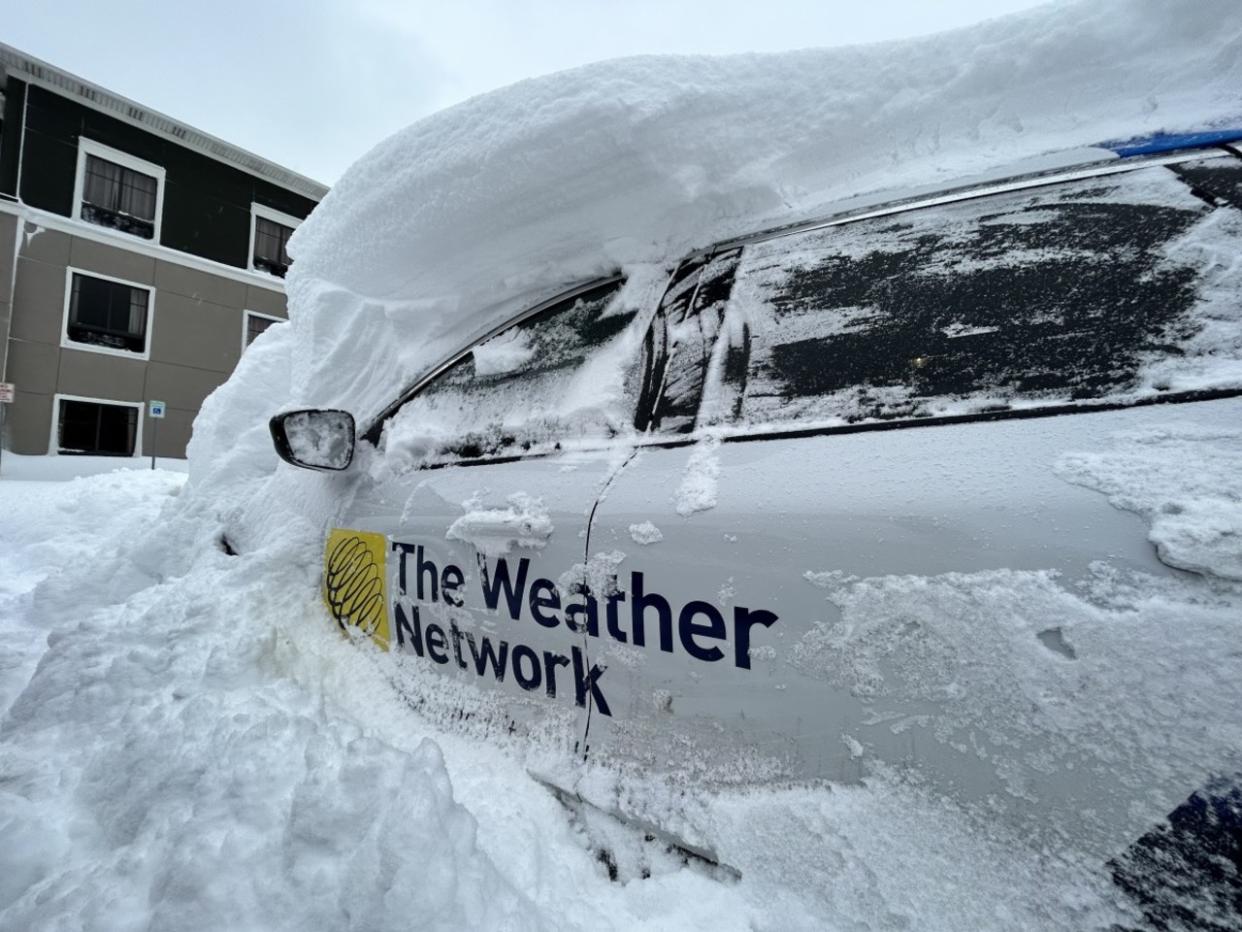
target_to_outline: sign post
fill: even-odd
[[[156,467],[156,452],[157,430],[158,420],[164,418],[166,407],[165,402],[152,400],[148,404],[148,412],[149,416],[152,420],[152,446],[151,467],[154,471]]]
[[[15,383],[0,382],[0,457],[2,457],[3,446],[4,442],[4,423],[6,406],[14,401],[15,395]]]

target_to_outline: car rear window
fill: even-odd
[[[521,323],[478,346],[406,402],[385,425],[381,443],[391,461],[422,465],[550,450],[568,441],[605,437],[633,429],[642,334],[634,333],[635,310],[618,308],[615,299],[623,283],[614,282],[567,301]]]
[[[721,329],[728,342],[717,351],[699,415],[700,424],[765,425],[796,421],[829,426],[863,421],[957,415],[1077,402],[1123,402],[1173,392],[1242,387],[1242,212],[1235,206],[1241,162],[1222,159],[1186,166],[1182,175],[1160,166],[1000,195],[796,234],[745,247],[736,272]]]

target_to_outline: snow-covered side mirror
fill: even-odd
[[[269,425],[277,453],[285,461],[295,466],[317,470],[339,471],[347,468],[352,462],[355,444],[355,423],[351,413],[341,410],[306,409],[282,413],[271,418]]]

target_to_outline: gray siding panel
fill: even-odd
[[[226,307],[202,301],[197,301],[172,292],[159,292],[156,297],[155,321],[152,335],[151,358],[155,361],[225,373],[231,372],[240,355],[242,321],[243,314],[240,308]]]
[[[148,399],[164,400],[170,409],[180,409],[190,412],[191,419],[206,397],[227,378],[227,374],[157,362],[151,362],[148,367],[146,387]]]
[[[231,279],[216,276],[164,261],[156,261],[155,286],[161,292],[167,292],[228,307],[243,309],[248,285]]]
[[[20,389],[40,394],[50,394],[56,391],[58,367],[60,350],[55,346],[43,343],[23,342],[15,342],[10,345],[7,375],[7,380],[16,384]]]
[[[46,454],[49,450],[53,399],[51,395],[26,392],[19,389],[14,403],[9,405],[5,415],[5,431],[8,448],[18,454],[36,455]]]
[[[110,400],[136,402],[144,400],[146,364],[139,360],[129,360],[121,357],[93,352],[62,349],[57,392]]]
[[[286,299],[284,293],[249,285],[246,288],[245,308],[254,311],[271,316],[287,318]]]
[[[14,244],[17,234],[18,218],[10,215],[0,214],[0,381],[7,371],[8,347],[8,335],[10,331],[12,294],[11,285],[15,268]]]
[[[9,341],[4,339],[4,335],[9,332],[11,317],[11,305],[6,301],[0,299],[0,381],[7,380],[3,377],[8,373]]]
[[[65,284],[65,268],[33,260],[22,256],[18,261],[13,307],[12,336],[15,340],[23,340],[59,345],[62,328]]]
[[[71,239],[69,234],[40,227],[36,221],[26,221],[25,226],[24,239],[20,253],[27,258],[64,267],[69,264]]]
[[[18,218],[10,215],[0,214],[0,302],[9,303],[11,299],[9,287],[13,270],[15,240],[17,235]]]
[[[150,286],[154,282],[156,260],[147,256],[76,236],[72,238],[69,264],[77,268]]]

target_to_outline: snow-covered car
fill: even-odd
[[[1200,675],[1195,656],[1237,650],[1242,550],[1212,509],[1240,507],[1220,491],[1242,463],[1242,162],[1233,131],[1141,140],[1052,171],[1018,167],[982,183],[845,203],[822,218],[723,242],[671,261],[660,289],[629,289],[624,275],[584,282],[517,315],[444,359],[358,430],[346,411],[290,411],[271,420],[279,455],[292,464],[330,471],[340,505],[325,543],[323,597],[340,626],[397,655],[400,686],[413,704],[478,733],[525,733],[607,766],[710,784],[857,781],[876,768],[899,769],[981,812],[1004,812],[1035,833],[1113,858],[1235,758],[1236,711],[1204,705],[1189,722],[1171,693]],[[1151,680],[1153,662],[1177,672]]]

